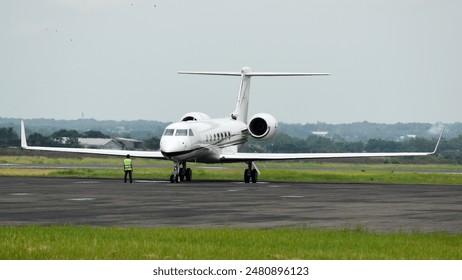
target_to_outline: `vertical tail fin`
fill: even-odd
[[[249,98],[250,84],[250,80],[252,76],[268,76],[272,77],[277,76],[318,76],[331,75],[327,73],[307,73],[299,72],[295,73],[285,72],[254,72],[250,67],[245,67],[239,72],[210,72],[188,71],[178,71],[179,74],[211,75],[234,76],[241,76],[241,81],[239,93],[236,108],[231,115],[232,118],[243,122],[247,123],[248,112]]]
[[[24,121],[22,119],[21,121],[21,146],[23,149],[27,149],[28,147],[26,137]]]
[[[239,93],[235,110],[231,113],[231,117],[236,120],[243,121],[241,122],[247,123],[248,112],[249,98],[250,84],[250,80],[251,76],[247,75],[248,73],[252,73],[252,69],[248,67],[244,67],[240,73],[241,81]]]

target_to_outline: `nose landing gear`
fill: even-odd
[[[182,162],[176,162],[175,161],[172,175],[170,177],[170,182],[173,183],[178,183],[182,181],[191,181],[192,179],[192,170],[186,166],[186,162],[184,161]]]

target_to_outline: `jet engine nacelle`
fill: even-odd
[[[191,112],[186,114],[181,117],[181,122],[192,121],[202,120],[206,119],[210,119],[210,117],[206,114],[199,112]]]
[[[259,140],[268,139],[272,137],[276,134],[278,127],[278,123],[276,119],[272,115],[265,113],[260,113],[253,116],[250,120],[248,124],[248,129],[251,136]]]

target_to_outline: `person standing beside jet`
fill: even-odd
[[[133,168],[132,161],[129,154],[128,153],[126,157],[124,160],[124,183],[127,183],[127,175],[129,176],[129,180],[131,184],[132,182],[132,178]]]

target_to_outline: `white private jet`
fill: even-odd
[[[266,72],[254,72],[251,68],[245,67],[239,72],[177,72],[181,74],[210,75],[240,76],[241,80],[239,93],[235,110],[228,117],[213,119],[204,113],[193,112],[183,115],[179,122],[173,123],[166,127],[160,141],[160,151],[139,151],[94,149],[50,147],[31,146],[27,145],[24,121],[21,122],[21,145],[23,149],[34,150],[123,156],[129,154],[133,157],[171,160],[175,163],[169,182],[191,181],[193,172],[187,166],[187,162],[220,163],[243,162],[247,164],[244,174],[244,183],[256,183],[260,172],[253,162],[257,161],[288,160],[345,158],[380,157],[424,156],[435,154],[441,139],[442,131],[435,148],[433,152],[351,153],[244,153],[238,152],[238,148],[246,142],[249,136],[259,140],[269,139],[275,135],[278,128],[278,124],[275,118],[267,113],[259,113],[248,119],[249,92],[251,76],[318,76],[330,75],[326,73],[288,73]]]

